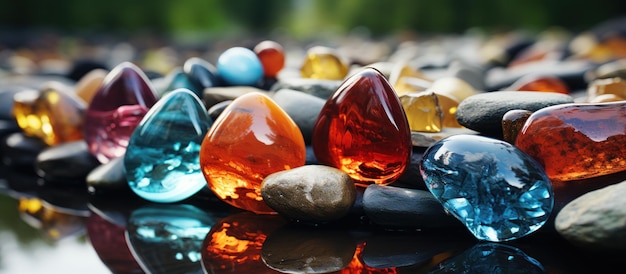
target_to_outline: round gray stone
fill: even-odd
[[[300,167],[271,174],[264,179],[261,186],[261,194],[266,204],[280,214],[288,218],[302,221],[325,222],[339,219],[348,214],[356,198],[356,188],[351,178],[344,172],[336,168],[320,165],[307,165]]]
[[[469,97],[459,103],[456,115],[457,121],[462,125],[468,128],[479,132],[487,136],[493,137],[501,139],[503,135],[501,121],[505,113],[511,110],[518,109],[534,111],[550,106],[575,102],[571,96],[563,94],[551,92],[497,91],[477,94]]]
[[[626,181],[605,187],[601,189],[589,192],[577,198],[563,207],[556,217],[555,222],[555,228],[558,233],[571,242],[586,247],[596,249],[615,249],[626,250],[626,199],[622,198],[626,195]]]

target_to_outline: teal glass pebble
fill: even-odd
[[[178,201],[188,198],[207,185],[200,168],[199,159],[199,154],[201,143],[212,122],[204,106],[196,95],[187,89],[178,89],[169,93],[157,102],[144,117],[131,136],[124,158],[124,166],[127,179],[131,189],[139,196],[149,201],[165,203]]]
[[[255,53],[247,48],[239,47],[234,47],[225,51],[218,57],[217,64],[217,69],[220,76],[227,84],[235,86],[237,85],[248,86],[253,86],[261,79],[264,73],[262,65],[259,59]]]
[[[441,140],[429,147],[425,152],[419,168],[427,187],[442,204],[445,210],[461,221],[477,239],[496,242],[518,239],[537,230],[548,220],[554,206],[554,196],[551,183],[541,165],[519,149],[503,141],[474,135],[455,135]]]

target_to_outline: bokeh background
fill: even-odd
[[[489,30],[510,29],[522,29],[537,31],[556,26],[575,31],[585,30],[607,19],[622,15],[626,10],[626,1],[604,0],[587,1],[583,0],[527,0],[523,1],[501,0],[334,0],[179,0],[116,0],[96,1],[74,0],[0,0],[0,30],[9,31],[46,28],[74,32],[100,32],[115,33],[148,32],[171,35],[230,35],[265,34],[276,32],[302,38],[327,33],[340,34],[358,29],[376,35],[386,35],[404,31],[457,33],[473,28],[481,28]]]

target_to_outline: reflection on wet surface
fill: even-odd
[[[35,175],[2,167],[0,175],[0,273],[265,273],[413,273],[475,271],[502,269],[512,269],[524,272],[566,273],[597,270],[600,265],[605,269],[620,266],[619,262],[608,254],[588,251],[568,244],[547,228],[524,239],[496,244],[478,242],[466,231],[461,229],[435,230],[385,230],[370,224],[356,211],[343,220],[319,226],[291,223],[277,215],[258,215],[233,208],[206,193],[202,193],[182,202],[173,204],[154,204],[133,196],[130,191],[96,197],[81,188],[66,186],[50,186]]]

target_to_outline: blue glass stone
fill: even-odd
[[[419,166],[423,178],[427,187],[442,204],[445,210],[461,221],[477,239],[497,242],[517,239],[533,232],[540,228],[548,219],[553,207],[554,201],[552,186],[543,169],[534,159],[515,147],[503,141],[474,135],[456,135],[441,140],[427,149]]]
[[[486,243],[482,242],[477,244],[460,254],[451,258],[445,260],[428,273],[529,273],[546,273],[546,270],[540,262],[526,254],[518,248],[498,243]]]
[[[178,67],[172,70],[164,79],[166,86],[164,89],[159,91],[159,97],[163,97],[170,92],[180,88],[184,88],[190,90],[200,98],[202,98],[204,89],[198,84],[190,78],[188,74],[184,73],[182,68]]]
[[[255,53],[247,48],[239,47],[233,47],[223,52],[218,58],[217,65],[218,73],[227,84],[232,85],[253,86],[263,77],[263,68],[259,59]]]
[[[176,202],[188,198],[207,185],[200,168],[199,159],[199,154],[201,143],[212,122],[204,106],[195,94],[185,89],[177,89],[166,95],[153,106],[142,120],[131,136],[124,158],[124,166],[127,179],[131,189],[139,196],[147,200],[155,202]]]

